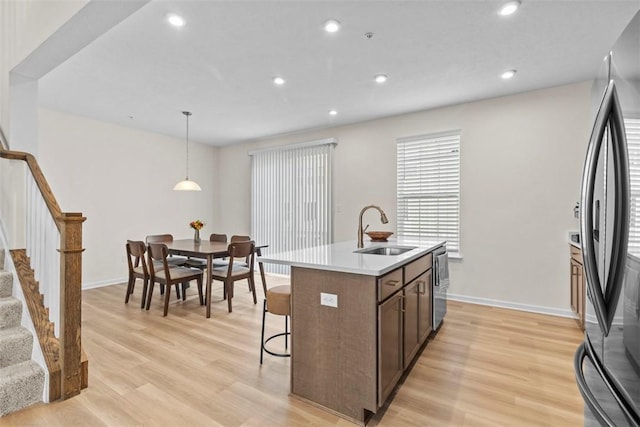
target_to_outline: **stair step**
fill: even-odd
[[[0,298],[4,298],[8,297],[12,295],[13,281],[13,274],[9,272],[4,271],[0,271]]]
[[[31,359],[33,343],[33,337],[30,331],[22,327],[9,328],[11,329],[0,330],[0,369],[12,365],[24,362]]]
[[[4,269],[5,255],[5,251],[4,249],[0,249],[0,270],[2,270]]]
[[[13,297],[8,297],[4,298],[0,298],[0,330],[5,329],[11,328],[19,326],[21,322],[22,308],[22,302]]]
[[[0,416],[2,416],[42,401],[42,397],[44,384],[44,370],[35,362],[31,360],[0,369]]]

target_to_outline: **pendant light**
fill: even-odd
[[[201,188],[196,182],[189,180],[189,117],[193,113],[186,111],[181,112],[186,116],[186,176],[185,180],[179,182],[173,187],[174,191],[201,191]]]

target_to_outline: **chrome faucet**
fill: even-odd
[[[385,213],[380,207],[374,205],[364,206],[359,215],[358,232],[358,239],[357,248],[363,248],[363,237],[364,231],[362,225],[362,221],[363,215],[365,211],[371,208],[375,208],[380,212],[381,216],[381,222],[384,224],[389,223]]]

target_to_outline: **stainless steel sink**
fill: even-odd
[[[379,247],[374,247],[363,249],[356,250],[355,253],[367,254],[386,255],[399,255],[414,249],[417,247],[408,247],[386,246],[377,246]]]

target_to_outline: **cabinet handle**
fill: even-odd
[[[400,295],[401,301],[401,308],[400,310],[403,314],[405,311],[405,295]]]
[[[396,287],[400,282],[397,280],[391,280],[384,283],[385,285],[390,286]]]
[[[421,280],[419,281],[418,282],[417,293],[421,294],[425,294],[426,292],[426,282]]]

